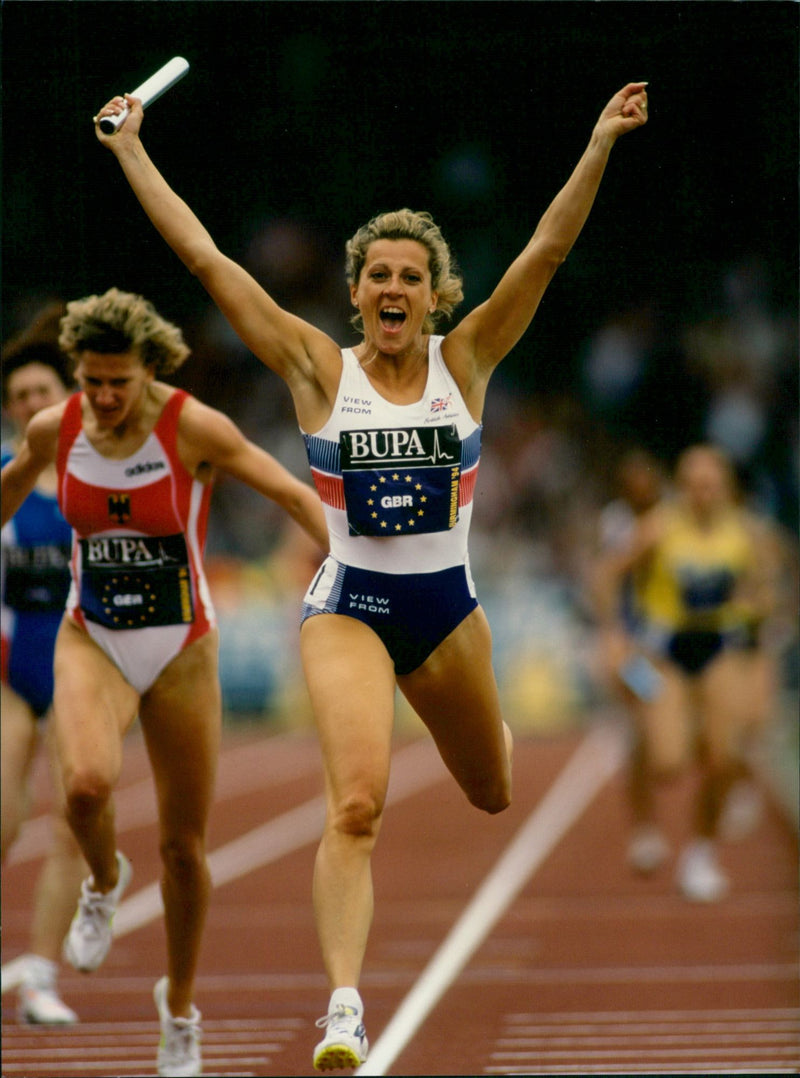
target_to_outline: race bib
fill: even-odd
[[[374,537],[446,531],[454,526],[458,519],[458,501],[461,466],[461,442],[455,426],[445,427],[372,429],[343,432],[340,436],[341,464],[349,534]]]
[[[8,547],[6,554],[6,568],[3,598],[4,605],[19,612],[39,614],[64,611],[70,585],[69,563],[70,547],[57,544],[42,544],[29,547]]]
[[[191,623],[194,619],[191,580],[186,543],[183,534],[162,537],[139,536],[107,537],[80,540],[82,556],[81,608],[88,619],[110,629],[128,629]]]

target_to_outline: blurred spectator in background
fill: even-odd
[[[647,705],[658,689],[659,674],[637,646],[636,635],[639,619],[636,602],[636,572],[620,572],[620,566],[627,566],[638,522],[660,502],[667,488],[663,465],[646,450],[637,448],[624,453],[616,468],[617,496],[602,509],[598,517],[595,559],[590,569],[589,592],[597,627],[597,642],[601,679],[612,695],[623,703],[631,719],[631,741],[628,771],[628,791],[633,829],[628,848],[629,864],[639,872],[650,873],[662,864],[669,852],[666,840],[656,824],[651,759],[653,748],[648,731]]]
[[[717,841],[722,811],[734,781],[741,775],[746,738],[768,713],[772,702],[763,676],[757,685],[752,674],[762,646],[761,635],[775,609],[776,562],[764,556],[769,536],[765,525],[737,504],[734,473],[728,456],[717,448],[700,444],[683,452],[675,471],[675,499],[663,499],[636,523],[629,551],[605,569],[614,580],[618,598],[634,573],[636,662],[623,677],[640,703],[645,769],[648,781],[683,770],[695,750],[703,773],[690,834],[678,861],[677,882],[687,899],[715,902],[726,893],[730,884],[718,861]],[[655,829],[655,809],[652,805],[650,824]]]
[[[17,1014],[22,1022],[69,1026],[77,1021],[77,1014],[62,1001],[57,990],[58,964],[62,941],[70,925],[87,866],[63,814],[63,791],[55,758],[50,719],[53,690],[53,659],[55,640],[67,598],[72,531],[58,510],[55,465],[45,470],[15,518],[1,529],[2,710],[0,759],[2,763],[2,856],[3,865],[30,809],[31,775],[40,738],[47,744],[55,804],[51,822],[52,836],[35,889],[29,953],[24,956]],[[40,409],[66,399],[71,385],[67,360],[58,346],[58,328],[65,306],[57,301],[44,308],[28,327],[5,345],[2,356],[3,407],[15,433],[2,448],[2,464],[13,458],[30,420]]]
[[[798,601],[800,589],[797,542],[784,527],[765,514],[752,509],[740,498],[742,516],[748,525],[756,547],[756,554],[763,591],[761,604],[770,610],[757,627],[752,644],[742,655],[746,670],[744,686],[746,719],[742,733],[738,766],[721,812],[720,835],[731,842],[746,837],[758,826],[762,813],[762,796],[757,773],[768,765],[769,743],[784,686],[791,683],[792,674],[786,660],[796,655]]]
[[[588,396],[599,413],[615,419],[624,415],[646,377],[654,340],[654,313],[649,307],[636,305],[612,315],[591,337],[585,351],[582,374]]]

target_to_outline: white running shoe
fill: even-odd
[[[678,885],[684,896],[691,901],[710,903],[723,899],[729,890],[729,881],[718,865],[713,841],[697,839],[691,842],[684,848],[678,867]]]
[[[366,1061],[368,1050],[368,1043],[363,1022],[363,1006],[356,989],[339,989],[332,995],[328,1013],[316,1022],[317,1027],[326,1029],[326,1034],[314,1050],[313,1063],[316,1070],[325,1071],[357,1067]]]
[[[628,864],[637,872],[644,875],[652,874],[662,865],[669,855],[670,849],[668,842],[661,831],[653,825],[643,825],[636,828],[631,837],[628,848]]]
[[[191,1078],[202,1074],[202,1064],[200,1043],[201,1031],[200,1026],[201,1014],[193,1004],[190,1018],[174,1018],[170,1013],[167,999],[168,979],[165,975],[156,983],[153,994],[159,1017],[161,1033],[157,1059],[158,1075],[162,1078]]]
[[[122,895],[132,878],[132,867],[125,856],[118,851],[116,855],[119,868],[118,884],[108,893],[91,891],[88,879],[83,881],[77,910],[63,945],[63,956],[76,970],[87,972],[97,969],[102,963],[110,949],[112,938],[113,918]]]
[[[41,956],[31,954],[26,956],[23,974],[18,994],[18,1019],[21,1023],[30,1024],[67,1026],[76,1024],[79,1016],[61,1000],[56,989],[57,967],[55,963]]]

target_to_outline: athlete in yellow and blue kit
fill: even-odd
[[[636,642],[658,672],[658,690],[643,704],[654,773],[671,773],[683,767],[692,753],[693,725],[697,723],[703,776],[690,838],[678,863],[677,883],[687,898],[699,901],[716,901],[728,891],[729,883],[718,862],[716,839],[725,799],[740,770],[742,743],[762,702],[754,698],[752,654],[758,646],[758,629],[774,605],[774,587],[769,560],[764,558],[763,524],[736,503],[733,469],[724,454],[715,447],[702,445],[685,450],[676,466],[675,498],[663,501],[638,524],[629,558],[620,562],[619,571],[635,569]]]

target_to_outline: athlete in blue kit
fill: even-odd
[[[31,772],[40,740],[45,740],[52,757],[53,747],[49,720],[53,693],[53,660],[55,639],[63,614],[70,582],[69,566],[72,532],[58,509],[55,467],[44,472],[14,519],[2,528],[0,571],[2,583],[2,745],[0,751],[2,767],[2,859],[4,864],[29,810]],[[79,1016],[61,999],[57,987],[60,947],[72,918],[87,865],[61,811],[63,797],[55,758],[51,759],[56,808],[51,821],[52,839],[37,880],[28,953],[23,958],[17,1013],[22,1022],[51,1025],[73,1025]],[[67,398],[70,384],[67,361],[57,345],[57,325],[64,306],[58,303],[44,309],[33,324],[7,344],[3,351],[3,406],[16,432],[2,451],[2,466],[12,459],[30,419],[42,408]]]
[[[358,231],[347,246],[349,290],[362,340],[355,348],[341,348],[323,332],[278,306],[248,273],[221,253],[202,224],[159,174],[138,139],[143,112],[137,99],[116,97],[98,112],[97,120],[130,106],[130,115],[114,136],[96,135],[115,154],[130,185],[158,231],[210,293],[249,349],[285,380],[291,392],[317,489],[325,505],[331,552],[304,598],[301,650],[325,763],[327,816],[315,867],[313,891],[318,933],[332,993],[313,1063],[320,1071],[360,1064],[368,1053],[358,986],[373,910],[370,858],[379,830],[388,783],[396,685],[427,725],[445,762],[472,804],[492,814],[507,807],[511,792],[511,735],[502,718],[491,658],[491,635],[470,575],[467,542],[480,449],[482,411],[490,374],[525,332],[554,273],[571,248],[588,216],[615,139],[647,122],[645,82],[626,85],[602,111],[580,163],[490,297],[443,337],[433,333],[440,319],[451,314],[464,295],[446,243],[430,215],[403,210],[379,215]]]

